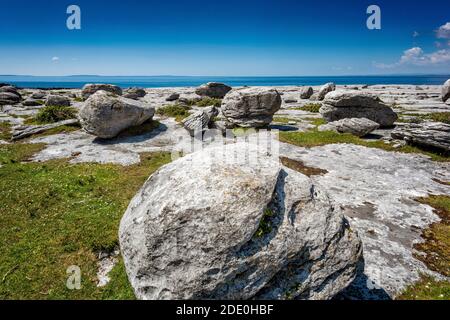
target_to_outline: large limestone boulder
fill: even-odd
[[[71,102],[69,98],[65,96],[57,95],[49,95],[46,100],[45,104],[48,106],[70,106],[71,104]]]
[[[300,92],[300,98],[303,99],[308,99],[312,96],[314,92],[313,88],[309,86],[310,87],[303,87]]]
[[[449,98],[450,100],[450,79],[448,79],[444,84],[442,88],[442,92],[441,97],[442,95],[442,99],[445,103]]]
[[[213,106],[209,107],[206,107],[192,114],[188,117],[182,121],[183,127],[189,132],[191,136],[195,136],[199,134],[208,129],[215,116],[216,116],[220,113],[217,108]]]
[[[437,122],[424,122],[422,123],[408,123],[398,127],[393,131],[391,133],[392,138],[404,140],[408,143],[413,144],[440,149],[447,152],[450,152],[450,125],[448,124]]]
[[[317,100],[318,100],[322,101],[328,93],[333,91],[336,89],[336,85],[332,82],[328,83],[327,83],[320,88],[317,95]]]
[[[334,131],[340,133],[349,133],[354,135],[360,137],[364,136],[379,128],[379,124],[375,122],[365,118],[348,118],[328,123],[324,125],[319,126],[318,131]]]
[[[398,118],[397,114],[388,106],[382,102],[379,98],[359,91],[351,90],[339,90],[328,93],[325,97],[320,113],[327,122],[332,122],[347,118],[366,118],[378,123],[382,127],[388,127],[393,125]]]
[[[123,96],[126,98],[137,100],[140,98],[144,97],[147,94],[145,90],[141,88],[135,87],[133,87],[126,90]]]
[[[222,103],[222,114],[228,121],[236,126],[245,127],[263,127],[271,123],[273,119],[273,115],[280,109],[282,101],[280,94],[275,89],[255,88],[245,88],[243,89],[236,89],[227,94]]]
[[[14,93],[8,92],[0,92],[0,105],[13,105],[18,103],[21,101],[21,97],[18,95]]]
[[[213,98],[217,98],[222,99],[228,92],[232,90],[232,88],[222,83],[213,82],[209,82],[209,83],[202,85],[195,90],[195,93],[200,96],[205,96]]]
[[[152,118],[155,112],[154,108],[148,105],[138,101],[114,95],[105,91],[98,91],[87,99],[78,114],[83,129],[89,133],[101,138],[110,138],[114,137],[122,131],[130,127],[139,125]]]
[[[86,99],[93,94],[98,91],[101,90],[105,91],[110,92],[117,95],[122,95],[122,89],[119,87],[115,85],[107,84],[86,84],[83,88],[81,93],[83,98]]]
[[[138,299],[276,299],[291,298],[314,299],[329,299],[346,287],[354,278],[362,253],[361,244],[356,232],[350,229],[339,208],[332,205],[325,192],[304,175],[281,166],[279,162],[252,144],[240,143],[205,149],[183,157],[161,168],[151,176],[131,202],[121,221],[119,231],[120,245],[128,277]]]

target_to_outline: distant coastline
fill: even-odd
[[[30,76],[0,75],[0,82],[9,83],[22,88],[62,88],[71,89],[82,88],[85,83],[106,83],[118,85],[123,88],[132,87],[156,88],[173,87],[195,87],[207,82],[222,82],[232,86],[286,86],[321,85],[327,82],[333,82],[339,85],[359,85],[363,84],[372,85],[440,85],[450,78],[450,75],[399,75],[367,76],[257,76],[149,76],[108,76],[86,75],[56,76]]]

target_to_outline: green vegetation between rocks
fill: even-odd
[[[197,105],[197,106],[202,107],[214,106],[219,108],[220,106],[221,108],[222,101],[221,99],[211,98],[204,98],[198,102]]]
[[[119,261],[110,274],[111,282],[103,288],[96,288],[97,261],[96,254],[99,250],[111,250],[118,246],[118,228],[119,222],[131,199],[149,176],[161,166],[170,162],[170,153],[157,153],[141,154],[141,164],[126,167],[115,165],[87,164],[71,164],[66,160],[54,160],[41,163],[25,161],[45,146],[41,144],[12,144],[0,146],[0,193],[2,197],[2,205],[0,209],[0,242],[0,299],[126,299],[134,297],[125,273],[123,263]],[[69,290],[66,286],[67,276],[66,271],[71,264],[81,268],[81,290]]]
[[[305,132],[280,132],[280,141],[303,147],[308,147],[321,146],[329,144],[335,144],[346,143],[381,149],[388,151],[394,151],[406,153],[417,153],[426,155],[431,157],[432,160],[446,162],[450,161],[450,157],[442,153],[433,152],[424,150],[418,147],[408,145],[397,148],[395,148],[391,145],[379,140],[369,141],[371,140],[365,140],[350,134],[343,134],[330,131],[325,131],[321,132],[316,129],[316,130]]]
[[[432,195],[432,196],[416,199],[421,203],[429,205],[434,208],[434,212],[440,217],[441,221],[432,224],[423,232],[422,236],[425,241],[421,243],[415,244],[414,248],[423,253],[424,254],[417,254],[416,257],[427,265],[429,269],[440,273],[450,278],[450,196],[438,195]]]
[[[416,283],[412,285],[407,287],[400,295],[395,298],[398,300],[450,300],[450,282],[446,281],[438,281],[428,276],[422,275],[421,280]]]
[[[157,109],[156,114],[161,115],[159,116],[174,117],[177,122],[181,122],[184,119],[190,115],[189,110],[190,109],[186,107],[179,104],[172,104],[174,105],[169,105],[161,107],[162,108]]]
[[[76,118],[77,110],[71,107],[61,106],[46,106],[38,111],[38,112],[33,121],[38,124],[44,124],[53,123],[65,120],[72,119]]]
[[[450,124],[450,112],[438,112],[440,113],[418,114],[412,114],[414,113],[406,114],[401,114],[399,120],[398,118],[398,122],[417,123],[419,123],[425,121],[441,122],[443,123]],[[404,117],[406,116],[410,118],[408,118]]]
[[[261,238],[268,234],[272,231],[271,220],[274,214],[272,210],[270,208],[266,208],[260,221],[259,226],[256,232],[255,231],[255,235],[257,238]]]
[[[0,140],[10,140],[11,138],[11,124],[8,122],[0,122]]]
[[[319,113],[319,109],[320,109],[322,105],[319,103],[310,103],[300,107],[291,108],[294,110],[298,110],[307,111],[313,113]]]

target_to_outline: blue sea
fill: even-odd
[[[294,76],[284,77],[280,76],[256,77],[235,76],[237,77],[222,76],[111,76],[28,76],[20,76],[0,75],[0,82],[9,83],[24,88],[81,88],[87,83],[103,83],[114,84],[124,88],[137,86],[147,88],[172,87],[195,87],[207,82],[222,82],[232,86],[276,86],[299,85],[321,85],[327,82],[333,82],[340,85],[369,84],[367,85],[381,84],[442,85],[450,76],[450,75],[409,75],[387,76],[310,76],[298,77]]]

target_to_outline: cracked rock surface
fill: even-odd
[[[361,244],[356,232],[350,229],[340,210],[332,206],[323,188],[316,188],[309,178],[295,171],[282,167],[277,160],[260,151],[253,144],[239,143],[230,145],[210,148],[190,154],[161,168],[151,176],[131,202],[120,224],[119,237],[122,253],[129,278],[137,297],[141,299],[245,299],[256,298],[271,299],[292,298],[315,299],[330,299],[355,279],[357,267],[361,257]],[[229,154],[246,155],[255,161],[234,160]]]

